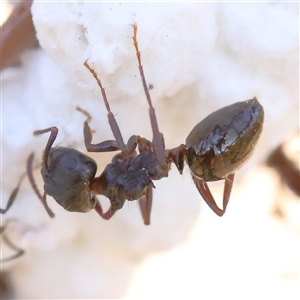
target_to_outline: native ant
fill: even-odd
[[[68,211],[85,212],[95,209],[100,216],[105,219],[110,219],[116,211],[122,208],[125,200],[138,200],[145,225],[150,224],[150,216],[152,201],[153,180],[158,180],[167,176],[173,162],[176,166],[181,175],[186,162],[189,166],[192,177],[199,192],[208,205],[219,217],[225,213],[228,203],[236,170],[242,167],[251,156],[262,130],[264,115],[263,108],[256,98],[226,106],[212,113],[194,127],[186,139],[186,143],[169,150],[165,148],[163,134],[159,132],[155,111],[150,96],[141,62],[141,55],[139,51],[137,39],[137,26],[133,24],[133,40],[143,87],[149,107],[149,114],[153,135],[152,142],[146,139],[136,135],[131,136],[125,145],[118,125],[109,105],[104,88],[94,69],[85,61],[84,65],[94,77],[101,91],[102,97],[108,113],[108,120],[115,139],[92,145],[92,131],[89,125],[91,117],[88,112],[78,107],[77,110],[84,114],[87,118],[84,124],[84,139],[87,152],[105,152],[121,150],[106,167],[99,177],[95,177],[97,166],[93,159],[75,149],[62,147],[51,148],[59,130],[55,127],[34,131],[35,135],[51,132],[43,154],[43,160],[41,172],[44,182],[44,196],[39,193],[32,178],[30,180],[36,193],[46,208],[46,194],[51,196]],[[222,210],[218,207],[207,185],[207,181],[216,181],[225,179]],[[105,195],[110,201],[110,208],[105,213],[95,195]]]

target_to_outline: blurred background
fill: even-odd
[[[32,131],[55,125],[60,130],[56,145],[68,146],[84,151],[82,128],[84,117],[74,109],[78,104],[92,113],[95,142],[112,138],[98,87],[81,64],[89,58],[105,85],[111,106],[125,139],[134,133],[151,138],[150,123],[131,39],[132,31],[130,24],[137,23],[139,27],[138,38],[147,81],[154,87],[151,92],[160,128],[164,135],[168,149],[182,144],[193,126],[211,112],[225,105],[257,96],[265,109],[264,131],[251,160],[237,173],[227,212],[222,218],[217,217],[202,200],[192,181],[187,166],[182,177],[173,167],[168,178],[155,183],[154,200],[150,226],[144,226],[136,202],[127,203],[110,221],[102,220],[95,212],[76,214],[65,211],[50,198],[47,202],[56,215],[54,219],[49,218],[25,178],[14,205],[5,215],[1,215],[1,226],[7,225],[1,236],[1,258],[5,259],[15,253],[5,241],[4,236],[25,252],[21,257],[1,264],[1,291],[3,299],[40,298],[44,299],[73,298],[191,298],[217,299],[228,297],[232,299],[299,299],[299,195],[300,191],[299,160],[300,145],[299,126],[299,3],[202,3],[190,4],[130,3],[35,3],[31,7],[31,1],[1,1],[1,8],[1,208],[4,208],[11,193],[25,169],[28,155],[35,150],[35,177],[40,190],[43,185],[39,172],[42,153],[48,136],[32,137]],[[93,154],[100,172],[110,162],[111,154]],[[223,193],[223,182],[209,184],[213,194],[219,203]],[[108,207],[108,202],[100,197],[103,206]]]

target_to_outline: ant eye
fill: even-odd
[[[62,159],[63,166],[67,168],[68,170],[72,170],[76,169],[76,168],[78,164],[77,160],[75,158],[68,156]]]

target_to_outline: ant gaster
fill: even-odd
[[[256,98],[226,106],[214,112],[197,124],[188,136],[185,144],[169,150],[165,149],[163,134],[159,132],[157,121],[144,74],[137,39],[137,26],[133,24],[133,42],[136,52],[139,70],[144,90],[149,107],[149,114],[153,135],[152,142],[146,139],[136,135],[131,136],[125,145],[119,127],[111,110],[102,84],[93,68],[85,61],[84,65],[90,72],[96,80],[101,91],[102,97],[108,113],[108,120],[115,139],[106,141],[96,144],[92,144],[92,132],[89,125],[91,118],[88,112],[78,107],[77,110],[83,113],[87,118],[84,124],[84,139],[87,152],[105,152],[121,150],[106,167],[99,177],[95,177],[97,169],[96,163],[93,159],[74,149],[62,147],[51,148],[59,130],[55,127],[34,131],[35,136],[50,131],[50,136],[44,151],[41,173],[44,181],[44,196],[39,193],[32,178],[30,180],[36,193],[50,214],[46,201],[46,194],[51,196],[68,211],[85,212],[95,209],[102,218],[110,219],[116,211],[122,208],[125,200],[138,200],[145,224],[150,224],[150,216],[152,201],[153,180],[158,180],[167,176],[173,162],[176,166],[181,175],[186,162],[189,166],[193,180],[200,194],[213,211],[219,216],[224,215],[228,203],[236,170],[242,167],[251,156],[262,130],[264,115],[263,108]],[[225,179],[222,209],[218,207],[207,185],[207,181],[216,181]],[[105,195],[110,201],[110,208],[105,213],[95,195]]]

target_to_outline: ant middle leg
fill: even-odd
[[[150,223],[150,215],[152,206],[153,192],[153,188],[150,184],[146,189],[146,191],[145,196],[140,199],[139,200],[139,204],[142,215],[144,222],[145,225],[149,225]]]
[[[7,227],[8,223],[9,222],[15,220],[13,219],[8,219],[4,225],[2,226],[0,226],[0,236],[2,236],[2,238],[5,244],[12,250],[16,252],[16,253],[6,258],[2,258],[2,256],[1,255],[0,262],[3,263],[10,261],[19,257],[23,255],[25,252],[24,250],[14,245],[4,232]]]
[[[193,176],[193,179],[199,192],[205,201],[212,210],[219,216],[223,216],[226,211],[226,210],[229,200],[232,187],[234,178],[234,174],[229,174],[225,179],[225,183],[223,195],[223,209],[220,209],[214,199],[207,184],[205,180],[199,179],[198,179]]]

